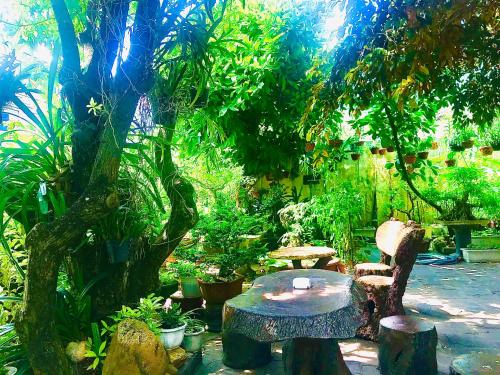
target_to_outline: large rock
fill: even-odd
[[[103,375],[157,375],[176,374],[177,370],[170,364],[169,359],[165,350],[159,339],[151,332],[145,323],[136,320],[126,319],[119,324],[112,340],[103,369]]]

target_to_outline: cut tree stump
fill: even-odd
[[[268,364],[272,360],[271,351],[271,343],[264,343],[253,340],[243,335],[232,333],[224,330],[222,335],[223,351],[223,363],[227,366],[236,369],[254,369]]]
[[[392,277],[392,268],[386,264],[378,263],[362,263],[355,266],[355,273],[354,278],[357,279],[360,277],[374,275]]]
[[[336,339],[323,339],[301,338],[298,338],[286,341],[283,347],[283,362],[286,375],[350,375],[351,373],[344,361],[338,343]]]
[[[435,327],[432,323],[408,316],[404,315],[396,315],[380,319],[379,348],[378,358],[379,360],[379,368],[382,375],[432,375],[437,374],[437,362],[436,357],[437,335]]]
[[[364,311],[366,323],[357,329],[356,335],[357,337],[372,341],[377,341],[378,337],[380,320],[386,316],[386,304],[387,298],[390,288],[393,283],[393,277],[379,276],[373,275],[375,276],[362,276],[356,281],[363,286],[368,296],[368,308]]]
[[[500,354],[476,352],[459,356],[453,360],[450,366],[450,375],[495,375],[500,374]]]

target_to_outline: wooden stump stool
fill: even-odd
[[[388,265],[380,263],[362,263],[355,266],[355,271],[354,278],[357,279],[363,276],[368,276],[372,275],[392,277],[392,268]]]
[[[495,375],[500,374],[500,354],[484,353],[478,352],[468,354],[459,356],[453,360],[450,366],[450,375]]]
[[[401,315],[397,315],[384,318],[380,321],[379,346],[379,351],[378,355],[380,371],[382,375],[432,375],[437,374],[437,361],[436,357],[437,333],[434,324],[413,317]]]
[[[384,276],[363,276],[356,280],[364,287],[368,297],[368,307],[365,311],[365,324],[358,328],[356,335],[357,337],[372,341],[377,341],[378,337],[380,319],[386,316],[386,303],[390,287],[393,283],[393,278]]]
[[[344,361],[338,343],[336,339],[323,339],[301,338],[296,338],[285,343],[283,347],[283,362],[286,375],[350,375],[351,373]]]
[[[251,339],[243,335],[232,333],[224,329],[222,336],[223,350],[223,363],[227,366],[236,369],[254,369],[268,364],[272,360],[271,351],[271,343],[262,343]]]

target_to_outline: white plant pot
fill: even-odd
[[[185,323],[183,326],[171,329],[166,329],[160,328],[160,340],[163,344],[166,349],[172,349],[176,348],[180,346],[183,340],[186,327]]]
[[[500,249],[470,249],[464,248],[462,250],[465,261],[469,263],[476,263],[493,262],[497,263],[500,262]]]
[[[204,330],[203,330],[196,333],[185,333],[184,338],[182,342],[182,347],[188,352],[197,352],[202,349],[203,343],[203,335]]]

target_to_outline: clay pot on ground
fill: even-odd
[[[463,148],[464,147],[466,149],[472,148],[474,144],[474,140],[470,139],[465,141],[464,140],[461,144]]]
[[[385,148],[380,148],[378,151],[379,155],[385,155],[387,153],[387,149]]]
[[[489,146],[483,146],[479,148],[479,151],[483,154],[481,155],[489,156],[487,155],[492,155],[493,151],[493,147]]]
[[[447,167],[452,167],[456,165],[456,160],[454,159],[447,159],[449,160],[445,160],[445,165],[446,163]]]
[[[305,150],[306,152],[310,152],[314,150],[315,146],[315,143],[311,142],[307,142],[305,145]]]
[[[343,142],[343,140],[339,139],[332,139],[334,140],[329,140],[329,142],[328,142],[330,146],[336,149],[338,149],[342,146]]]
[[[361,155],[360,153],[351,153],[350,155],[352,160],[355,161],[359,160]]]
[[[417,159],[416,155],[412,154],[409,154],[404,156],[404,160],[406,164],[413,164],[415,163]]]
[[[437,150],[439,147],[438,142],[434,141],[431,144],[431,150]]]
[[[201,289],[201,293],[207,304],[224,304],[228,300],[237,296],[242,293],[243,277],[240,277],[232,281],[226,282],[206,282],[200,279],[198,279],[199,284]]]
[[[428,157],[429,156],[429,152],[427,151],[423,151],[425,152],[419,152],[417,155],[419,159],[426,160]]]
[[[371,149],[370,147],[370,152],[374,155],[378,154],[379,148],[377,147],[372,147]]]
[[[393,153],[395,150],[396,149],[392,146],[388,146],[387,148],[387,152],[389,153]]]

